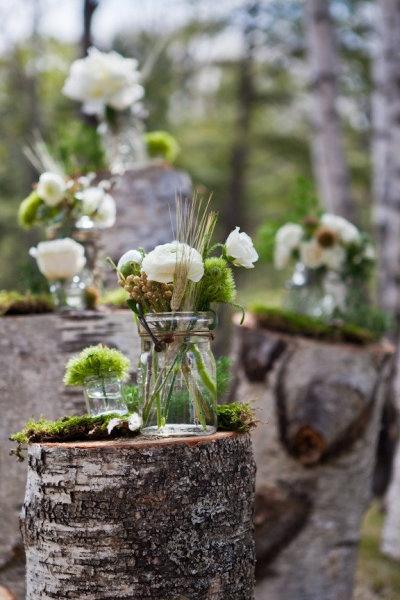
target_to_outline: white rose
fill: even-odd
[[[277,231],[275,239],[277,245],[283,245],[287,247],[291,251],[298,247],[303,237],[304,233],[303,229],[300,225],[292,223],[288,223],[284,225]]]
[[[158,246],[144,257],[142,264],[142,269],[147,275],[150,280],[162,283],[169,283],[173,282],[177,263],[184,262],[188,263],[188,279],[194,282],[200,281],[204,273],[204,267],[202,258],[200,254],[197,250],[177,241]]]
[[[258,260],[258,254],[255,249],[251,238],[245,232],[240,232],[240,228],[236,227],[229,235],[225,243],[227,256],[232,259],[233,264],[236,266],[242,266],[246,268],[254,268],[254,264],[252,264]]]
[[[58,205],[63,199],[67,186],[63,177],[56,173],[46,172],[40,176],[36,191],[38,195],[47,205],[52,207]]]
[[[339,271],[342,267],[344,263],[346,257],[346,253],[345,249],[341,246],[337,244],[330,248],[323,249],[322,256],[322,261],[325,266],[329,269],[335,271]]]
[[[130,250],[123,254],[119,260],[117,265],[117,269],[120,270],[123,266],[125,264],[131,262],[141,265],[142,261],[143,261],[143,257],[140,251],[136,250]]]
[[[82,191],[77,193],[76,196],[82,203],[82,212],[87,215],[91,216],[99,207],[104,197],[104,191],[102,188],[93,186],[86,189]]]
[[[73,239],[67,238],[48,241],[40,242],[36,248],[31,248],[29,252],[37,261],[38,267],[42,274],[49,280],[61,280],[70,279],[82,270],[86,261],[84,253],[84,247]]]
[[[104,53],[94,48],[90,48],[87,57],[75,61],[71,66],[69,75],[63,87],[63,93],[70,98],[83,102],[83,110],[88,114],[103,114],[105,106],[109,106],[116,110],[124,110],[143,97],[144,91],[143,87],[138,83],[140,76],[136,60],[125,58],[115,52]]]
[[[337,235],[345,244],[356,243],[360,241],[360,232],[354,225],[344,218],[340,216],[332,214],[327,213],[321,216],[321,223],[326,226],[333,230]]]
[[[318,268],[323,266],[323,249],[314,238],[309,241],[305,241],[300,244],[300,257],[301,261],[307,268],[314,269]]]

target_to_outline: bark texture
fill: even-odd
[[[62,382],[66,362],[70,356],[88,345],[102,342],[119,349],[129,356],[135,369],[139,353],[139,341],[130,311],[90,312],[62,316],[54,314],[8,317],[0,318],[0,403],[2,417],[0,421],[0,479],[7,485],[0,485],[0,584],[11,590],[20,600],[24,600],[24,558],[18,522],[18,515],[23,501],[26,476],[26,463],[20,463],[8,453],[16,445],[8,441],[9,434],[20,429],[28,419],[43,416],[53,419],[70,414],[81,414],[86,411],[82,392],[73,388],[66,389]]]
[[[84,598],[88,600],[109,600],[113,598],[128,600],[251,600],[254,596],[254,561],[253,512],[255,468],[249,436],[226,433],[192,439],[146,440],[139,438],[127,441],[31,445],[29,452],[28,482],[21,521],[27,559],[27,600]]]
[[[175,217],[175,199],[177,195],[186,196],[191,195],[191,180],[186,173],[177,171],[161,164],[157,164],[134,170],[126,171],[123,176],[116,178],[116,182],[113,188],[113,196],[117,205],[117,215],[115,227],[102,231],[102,241],[104,245],[106,256],[111,256],[116,262],[123,253],[130,249],[142,247],[149,251],[156,245],[171,241],[173,232],[172,227]],[[110,269],[108,279],[115,288],[116,285],[115,274]]]
[[[308,43],[308,54],[310,69],[310,84],[314,101],[313,118],[314,133],[312,143],[313,167],[320,197],[327,210],[353,220],[354,212],[351,196],[348,171],[343,147],[341,126],[338,110],[338,82],[339,62],[333,25],[330,13],[330,2],[326,0],[305,0],[305,20]]]
[[[368,347],[322,342],[297,336],[287,336],[259,329],[249,322],[248,326],[236,328],[237,379],[234,399],[252,404],[260,421],[253,438],[257,469],[256,498],[257,600],[351,600],[361,519],[370,499],[376,446],[383,400],[393,349],[378,345]]]
[[[373,162],[375,187],[375,219],[379,251],[379,298],[381,307],[393,316],[395,324],[393,335],[399,345],[400,325],[400,153],[400,80],[398,75],[400,70],[400,2],[396,0],[378,0],[377,27],[379,36],[377,52],[375,58],[375,87],[373,108],[374,144]],[[400,448],[398,444],[394,462],[393,475],[387,498],[387,511],[382,540],[382,552],[400,560]],[[400,370],[400,356],[398,355],[396,367],[393,377],[393,400],[399,412]],[[395,428],[395,422],[390,425]]]

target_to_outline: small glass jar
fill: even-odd
[[[336,307],[337,301],[329,288],[326,284],[329,279],[329,275],[324,270],[318,269],[310,269],[300,262],[296,264],[292,277],[286,284],[286,292],[284,300],[284,306],[286,309],[320,319],[328,319],[332,317]]]
[[[113,124],[104,121],[98,126],[98,131],[103,141],[103,145],[109,167],[112,174],[121,175],[127,170],[138,166],[142,164],[146,161],[146,150],[143,136],[144,130],[142,121],[139,115],[128,111],[117,115],[116,120]]]
[[[123,384],[121,380],[115,377],[102,378],[94,377],[90,377],[85,381],[84,388],[84,393],[87,411],[91,416],[96,416],[114,413],[121,414],[126,414],[128,411],[124,398],[123,391]]]
[[[85,291],[90,285],[90,276],[87,271],[84,271],[68,280],[59,280],[51,282],[50,287],[50,291],[53,301],[54,306],[57,311],[80,310],[85,310]]]
[[[140,322],[139,331],[141,338],[141,353],[138,372],[138,380],[141,400],[143,424],[142,433],[148,436],[190,436],[209,435],[215,432],[217,428],[216,400],[217,396],[216,379],[216,365],[211,346],[212,332],[215,318],[212,313],[175,312],[177,313],[151,313],[146,316],[147,325],[151,333]]]

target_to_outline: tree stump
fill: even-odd
[[[96,600],[116,599],[135,600],[252,600],[254,596],[254,562],[253,511],[255,468],[249,436],[219,431],[212,436],[150,440],[142,438],[98,442],[33,444],[29,449],[28,481],[21,522],[27,560],[27,600],[86,598]]]
[[[21,429],[28,419],[43,416],[54,419],[67,415],[85,413],[85,406],[82,391],[72,388],[65,388],[63,384],[65,365],[70,356],[91,344],[104,343],[117,348],[130,356],[134,372],[139,354],[139,340],[130,310],[74,313],[0,317],[0,392],[2,412],[0,423],[0,478],[7,485],[0,485],[0,583],[11,590],[19,600],[24,600],[24,557],[18,522],[18,516],[23,502],[26,477],[26,463],[19,463],[14,456],[8,454],[16,445],[7,440],[10,434]]]
[[[253,436],[257,469],[255,526],[257,555],[257,578],[256,599],[264,600],[351,600],[361,520],[371,498],[372,477],[382,404],[393,354],[391,348],[381,344],[365,346],[319,341],[299,336],[284,335],[260,328],[249,318],[244,327],[236,327],[235,347],[237,356],[235,399],[252,404],[260,423]]]

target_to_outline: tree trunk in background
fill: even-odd
[[[375,209],[374,214],[378,241],[379,257],[378,269],[379,279],[379,299],[381,307],[394,318],[393,334],[399,349],[400,322],[400,77],[400,0],[378,0],[378,12],[377,27],[379,35],[378,51],[374,59],[374,76],[375,89],[373,101],[373,121],[374,137],[373,142]],[[382,537],[382,551],[387,555],[400,560],[400,447],[398,444],[392,479],[387,497],[387,512]],[[400,355],[398,350],[396,369],[393,379],[393,400],[400,410]],[[392,428],[396,434],[396,423],[392,423]]]
[[[257,560],[256,569],[257,581],[256,600],[351,600],[362,517],[370,502],[372,493],[372,476],[383,401],[394,348],[384,345],[357,346],[352,344],[325,342],[299,336],[279,334],[260,327],[248,318],[242,327],[236,327],[235,375],[234,400],[252,404],[260,423],[252,435],[257,467],[255,524]]]
[[[93,45],[92,36],[92,21],[94,13],[99,4],[99,0],[84,0],[83,5],[83,31],[81,43],[82,49],[82,56],[86,56],[88,49]]]
[[[250,436],[219,432],[208,437],[149,440],[139,437],[134,439],[99,442],[36,444],[30,445],[28,480],[21,525],[27,557],[27,600],[69,599],[74,598],[158,600],[253,600],[255,556],[253,522],[255,467]]]
[[[249,1],[243,11],[246,22],[243,33],[244,54],[238,65],[237,114],[234,136],[234,142],[230,162],[230,181],[228,187],[228,195],[225,202],[223,224],[227,234],[238,225],[245,228],[245,209],[248,163],[250,151],[250,131],[252,115],[256,99],[254,75],[254,62],[255,40],[257,29],[257,17],[260,7],[260,1]]]
[[[339,214],[353,222],[355,213],[352,200],[348,172],[343,145],[341,126],[337,107],[338,95],[338,78],[339,62],[333,25],[330,13],[330,0],[305,0],[305,19],[308,42],[308,53],[310,69],[310,82],[313,99],[313,109],[312,114],[314,130],[312,145],[313,166],[320,199],[327,211]]]

